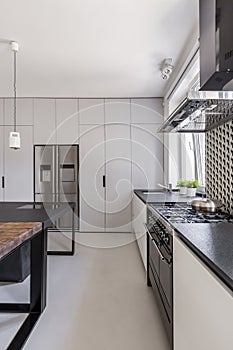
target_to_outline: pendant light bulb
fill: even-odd
[[[15,150],[20,149],[20,136],[19,132],[16,131],[16,127],[17,123],[16,120],[17,114],[16,97],[17,99],[16,80],[17,75],[16,68],[16,56],[19,49],[19,46],[17,42],[13,41],[11,43],[11,47],[13,52],[14,58],[14,80],[13,84],[14,100],[14,131],[12,132],[10,132],[9,139],[9,146],[10,148]]]

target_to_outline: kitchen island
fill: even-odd
[[[69,251],[48,251],[48,255],[67,255],[69,256],[74,255],[75,249],[75,244],[74,213],[75,203],[46,203],[24,202],[0,202],[0,222],[41,222],[44,230],[46,230],[54,225],[59,218],[67,213],[72,212],[70,225],[72,229],[71,248]],[[11,282],[19,282],[24,280],[28,276],[29,272],[30,258],[29,260],[30,252],[30,244],[25,244],[4,260],[0,274],[0,281]],[[13,265],[14,269],[11,269]]]
[[[46,289],[47,281],[46,277],[47,273],[47,232],[43,227],[42,223],[38,222],[7,222],[3,223],[0,223],[0,271],[3,261],[8,257],[26,244],[30,243],[30,271],[31,275],[30,282],[30,303],[0,303],[0,313],[29,313],[26,319],[7,348],[7,350],[17,350],[21,349],[33,328],[43,311],[46,305]]]

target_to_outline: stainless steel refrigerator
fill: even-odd
[[[75,213],[75,228],[78,229],[78,214],[79,210],[78,199],[78,171],[79,167],[78,160],[78,145],[34,145],[34,201],[37,202],[49,203],[66,202],[76,202]],[[57,228],[66,229],[71,229],[71,212],[67,214],[56,223]]]

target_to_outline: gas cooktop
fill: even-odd
[[[172,223],[208,223],[229,222],[233,222],[233,217],[228,214],[224,212],[207,213],[203,213],[199,212],[193,210],[192,207],[187,204],[183,203],[177,204],[167,204],[166,205],[160,204],[151,204],[151,207],[155,209],[158,213],[168,221]]]

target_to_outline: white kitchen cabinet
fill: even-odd
[[[233,294],[210,270],[178,237],[174,237],[174,350],[207,350],[205,349],[217,350],[221,349],[228,350],[232,350],[232,326],[233,304]]]
[[[158,183],[163,183],[163,140],[161,134],[156,133],[158,126],[157,124],[131,124],[132,148],[132,179],[133,187],[140,189],[140,188],[149,189],[158,188]]]
[[[131,149],[130,130],[130,126],[126,124],[105,125],[106,145],[105,143],[106,151],[106,232],[131,232],[131,206],[132,196],[131,173]],[[116,108],[113,104],[111,108]],[[128,106],[127,105],[126,110],[127,112]]]
[[[56,144],[56,133],[55,110],[55,99],[35,99],[34,102],[34,143],[37,144]]]
[[[104,124],[105,120],[104,113],[104,99],[79,99],[79,116],[80,124],[94,124],[92,125],[99,124]]]
[[[0,99],[0,126],[3,125],[4,125],[4,100],[2,99]]]
[[[5,182],[4,197],[5,201],[33,201],[33,126],[19,126],[16,130],[20,132],[21,140],[21,148],[17,150],[9,149],[9,132],[12,131],[12,127],[8,126],[4,128],[4,172]]]
[[[147,222],[147,207],[145,203],[135,194],[133,195],[133,199],[132,222],[133,232],[135,235],[143,263],[146,270],[147,270],[147,258],[146,229],[144,224]]]
[[[16,117],[17,115],[16,124],[19,125],[33,125],[33,99],[29,98],[19,98],[21,99],[17,99],[16,105],[17,109],[16,108],[17,112]],[[5,110],[4,121],[4,125],[9,125],[13,126],[14,124],[14,100],[15,99],[11,98],[9,99],[5,99]]]
[[[4,127],[0,126],[0,146],[1,150],[0,155],[0,187],[0,201],[3,201],[4,197],[4,191],[3,187],[2,178],[4,175],[4,149],[3,145],[4,141],[4,135],[3,133]]]
[[[142,124],[149,123],[162,123],[163,121],[163,112],[162,99],[160,98],[149,98],[145,99],[131,99],[131,123],[139,124],[142,123]]]
[[[78,143],[78,99],[56,99],[56,121],[57,143],[59,144],[74,144]]]
[[[103,177],[105,174],[105,134],[103,125],[80,125],[80,162],[79,166],[80,182],[80,231],[91,231],[96,232],[105,230],[105,189],[103,186]]]
[[[119,123],[130,124],[130,99],[106,99],[105,102],[105,122],[106,124],[113,123]]]

